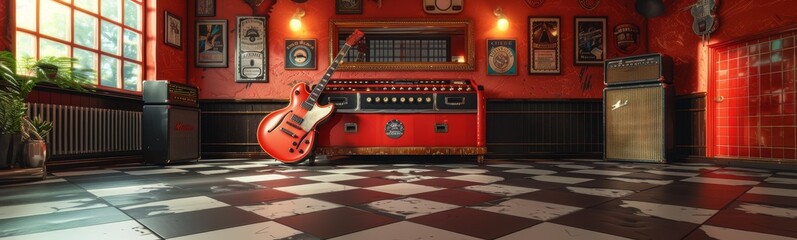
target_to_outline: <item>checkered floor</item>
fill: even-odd
[[[388,161],[383,158],[379,160],[359,159],[322,160],[315,166],[287,166],[271,160],[204,160],[199,163],[168,166],[127,166],[54,173],[48,180],[30,183],[0,186],[0,239],[370,239],[731,239],[792,239],[797,237],[797,172],[727,167],[704,164],[657,164],[614,162],[581,159],[508,161],[490,160],[478,165],[473,161],[443,161],[433,158],[411,161]]]

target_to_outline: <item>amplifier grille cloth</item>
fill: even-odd
[[[655,161],[665,162],[664,149],[665,144],[664,121],[664,90],[659,86],[651,87],[611,89],[606,91],[605,109],[606,113],[606,159],[612,159]],[[617,105],[621,105],[627,101],[627,105],[614,109]]]

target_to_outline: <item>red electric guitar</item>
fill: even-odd
[[[356,29],[347,39],[345,44],[331,63],[323,77],[310,93],[306,83],[296,84],[292,89],[289,105],[284,108],[274,111],[265,117],[259,125],[257,132],[258,142],[264,151],[276,159],[285,163],[298,163],[308,159],[312,152],[318,124],[327,119],[334,112],[334,103],[323,106],[317,105],[317,100],[337,67],[350,48],[365,34]]]

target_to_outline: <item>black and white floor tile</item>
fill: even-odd
[[[376,157],[351,159],[321,160],[314,166],[291,166],[272,160],[204,160],[199,163],[164,166],[130,165],[56,172],[44,181],[0,185],[0,239],[306,239],[793,239],[797,237],[797,172],[752,168],[726,167],[703,163],[676,163],[666,164],[600,161],[591,159],[539,160],[491,160],[476,165],[473,160],[443,160],[427,158],[414,161]]]

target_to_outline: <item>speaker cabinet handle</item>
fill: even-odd
[[[342,97],[329,97],[328,100],[329,103],[332,103],[336,105],[344,105],[348,104],[348,98]]]
[[[344,126],[344,132],[347,133],[355,133],[359,130],[358,129],[357,123],[345,123]]]
[[[435,126],[435,132],[438,133],[447,133],[448,131],[448,127],[447,123],[436,123]]]
[[[457,106],[464,105],[466,100],[465,101],[465,97],[445,97],[445,104],[451,106]]]
[[[717,103],[721,103],[725,100],[724,96],[719,96],[717,97],[716,97],[714,101]]]

